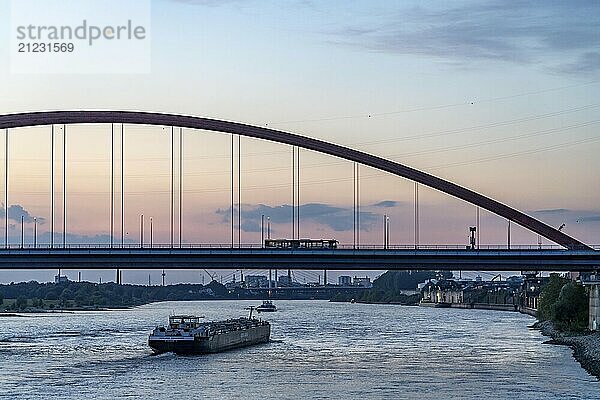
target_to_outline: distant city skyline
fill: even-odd
[[[152,72],[147,74],[36,75],[12,74],[6,65],[0,66],[0,113],[63,109],[113,109],[169,112],[218,118],[271,127],[353,147],[429,172],[499,200],[556,227],[564,223],[566,233],[592,245],[600,242],[598,109],[600,105],[599,5],[593,1],[513,3],[485,2],[351,2],[341,8],[334,3],[290,2],[164,0],[152,2]],[[229,135],[184,129],[184,243],[229,242]],[[109,240],[110,125],[74,126],[67,127],[68,240]],[[170,131],[159,127],[125,126],[126,227],[128,242],[138,242],[140,214],[154,218],[156,243],[169,241]],[[242,143],[242,242],[260,243],[259,215],[272,214],[274,236],[290,237],[291,227],[284,214],[291,203],[291,149],[286,146],[243,138]],[[48,239],[50,211],[50,126],[10,130],[9,216],[12,243],[20,239],[20,215],[26,215],[27,238],[31,240],[33,217],[39,217],[39,244]],[[311,236],[332,237],[347,243],[352,241],[352,170],[349,162],[301,150],[301,177],[302,231]],[[413,183],[362,166],[361,179],[362,243],[382,243],[381,216],[391,215],[391,243],[413,243]],[[421,243],[467,244],[468,226],[475,223],[475,207],[422,186],[420,190]],[[506,242],[506,221],[481,211],[481,243],[500,244]],[[1,272],[0,282],[34,278],[50,280],[49,272]],[[513,243],[538,243],[535,234],[513,226]],[[0,33],[0,52],[8,59],[8,32]],[[199,274],[173,272],[179,279],[193,281]],[[0,3],[0,16],[7,22],[10,6]],[[139,283],[147,283],[147,273],[131,273]],[[62,219],[58,186],[55,219]],[[114,272],[104,271],[97,276],[114,277]]]

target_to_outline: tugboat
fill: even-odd
[[[256,307],[256,310],[259,312],[273,312],[277,311],[277,309],[275,305],[269,300],[264,300],[261,306]]]
[[[250,316],[241,318],[215,322],[200,322],[200,317],[189,315],[176,315],[170,316],[168,326],[157,326],[149,336],[148,343],[155,353],[173,352],[177,354],[201,354],[214,353],[247,346],[268,342],[270,338],[270,323],[253,317],[251,308]]]

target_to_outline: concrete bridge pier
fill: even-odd
[[[598,283],[589,285],[589,317],[588,328],[593,331],[597,331],[600,327],[600,285]]]

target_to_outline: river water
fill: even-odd
[[[450,398],[473,399],[485,398],[530,399],[600,398],[600,382],[585,372],[573,358],[568,347],[542,344],[546,339],[537,331],[528,329],[535,319],[516,313],[487,311],[338,303],[319,301],[278,301],[279,312],[262,315],[272,323],[272,343],[211,355],[198,356],[152,355],[146,343],[148,333],[156,324],[164,324],[170,312],[203,314],[208,319],[221,319],[246,315],[244,308],[257,302],[245,301],[193,302],[162,302],[126,310],[46,314],[0,318],[0,398],[39,399],[106,399],[129,398],[152,399],[268,399],[371,399]]]

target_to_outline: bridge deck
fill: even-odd
[[[590,271],[600,268],[600,250],[523,249],[470,250],[464,249],[344,249],[326,250],[243,248],[103,248],[69,247],[52,249],[46,248],[0,249],[0,269],[47,269],[52,268],[75,269],[106,269],[115,268],[138,269],[195,269],[199,268],[222,269],[266,269],[289,269],[370,270],[394,269],[451,270],[502,270],[509,271],[526,270],[549,271]]]

